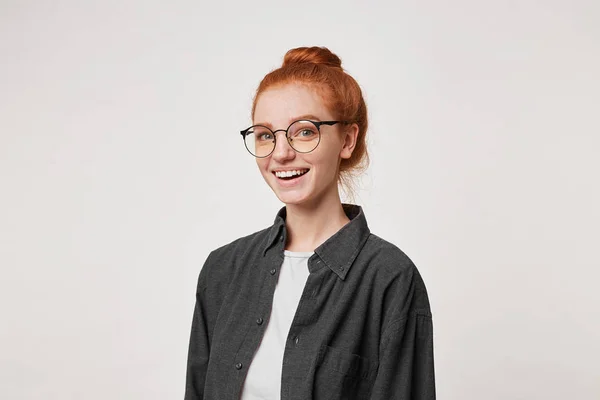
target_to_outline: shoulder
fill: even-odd
[[[362,252],[370,261],[370,267],[380,269],[380,273],[393,276],[413,274],[416,269],[416,266],[408,255],[396,245],[386,240],[375,234],[370,233],[369,237],[366,242]]]
[[[220,246],[210,251],[201,269],[198,282],[198,286],[214,285],[219,282],[230,282],[236,271],[240,266],[244,266],[257,252],[261,251],[264,247],[268,238],[271,226],[242,237],[236,239]]]
[[[430,315],[430,308],[428,296],[425,284],[417,267],[410,257],[396,245],[372,233],[371,233],[363,249],[364,255],[368,261],[368,266],[365,271],[365,274],[372,274],[378,282],[378,286],[391,298],[401,299],[403,302],[408,298],[412,298],[411,304],[414,311],[422,312]]]
[[[268,227],[263,229],[242,237],[238,238],[219,247],[211,251],[209,257],[213,259],[233,258],[242,257],[249,252],[265,246],[271,227]]]

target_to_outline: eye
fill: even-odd
[[[273,137],[271,133],[263,132],[265,133],[256,133],[257,140],[262,141],[270,141],[274,138]]]
[[[254,135],[256,141],[262,142],[271,141],[273,140],[273,136],[272,132],[267,129],[260,127],[256,128],[250,132]]]
[[[310,127],[301,127],[301,128],[293,132],[290,138],[291,140],[302,141],[310,141],[314,140],[319,137],[318,136],[318,131]]]
[[[302,129],[302,130],[298,132],[298,136],[306,138],[309,138],[316,134],[317,133],[310,129]]]

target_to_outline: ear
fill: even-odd
[[[358,124],[354,123],[347,127],[342,134],[343,140],[343,146],[340,153],[340,157],[343,159],[349,159],[353,152],[357,142],[358,132],[359,134],[359,129]]]

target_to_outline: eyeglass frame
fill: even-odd
[[[320,129],[321,125],[332,126],[339,123],[348,124],[353,123],[349,121],[334,120],[320,121],[314,121],[306,119],[301,119],[292,122],[286,129],[279,129],[274,131],[270,128],[264,125],[256,124],[258,125],[253,125],[241,131],[240,132],[244,141],[244,145],[248,152],[252,155],[257,158],[264,158],[268,157],[275,151],[277,138],[276,133],[280,131],[285,132],[286,140],[290,146],[294,151],[298,153],[305,154],[309,153],[313,151],[317,148],[320,143],[321,137],[321,133]],[[290,127],[296,123],[301,121],[313,123],[317,129],[319,133],[319,141],[315,147],[311,151],[303,152],[299,151],[293,147],[289,140],[288,132]],[[248,148],[246,144],[245,139],[248,134],[248,131],[256,127],[260,127],[265,128],[271,132],[274,138],[273,143],[273,148],[271,152],[264,156],[258,156],[252,153]]]

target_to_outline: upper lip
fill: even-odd
[[[272,172],[279,172],[292,171],[303,170],[307,170],[310,168],[304,167],[297,167],[293,168],[277,168],[272,170]]]

